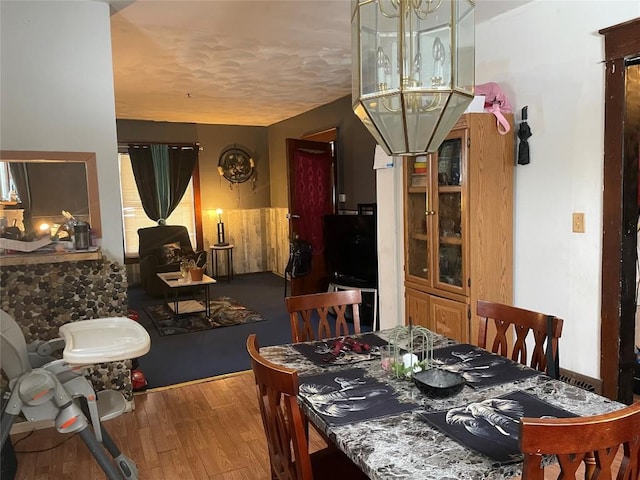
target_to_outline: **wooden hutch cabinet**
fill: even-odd
[[[487,113],[471,113],[462,116],[435,154],[405,158],[404,169],[405,280],[406,320],[463,342],[477,343],[476,300],[481,299],[513,304],[513,215],[514,141],[513,128],[505,136],[498,133],[495,116]]]

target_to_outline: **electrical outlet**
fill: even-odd
[[[342,203],[346,202],[346,194],[339,194],[339,202]]]
[[[575,233],[584,233],[585,231],[584,217],[584,213],[576,212],[575,211],[572,215],[572,231]]]

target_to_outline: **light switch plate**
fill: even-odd
[[[578,212],[574,212],[572,215],[572,231],[575,233],[584,233],[585,231],[584,217],[584,213]]]

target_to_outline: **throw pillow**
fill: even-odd
[[[173,243],[166,244],[161,247],[160,257],[162,264],[167,264],[174,263],[180,260],[181,254],[181,246],[179,242],[175,242]]]

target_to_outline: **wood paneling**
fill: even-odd
[[[269,271],[283,275],[288,258],[289,232],[288,220],[286,218],[287,208],[262,208],[260,209],[244,209],[224,210],[223,215],[226,241],[234,245],[233,258],[233,269],[235,274],[251,273]],[[205,249],[211,254],[209,246],[216,242],[216,232],[217,216],[211,216],[204,224],[206,242]],[[226,264],[219,255],[218,272],[226,276]]]
[[[288,261],[289,253],[289,222],[286,216],[288,212],[288,208],[271,208],[269,211],[269,226],[270,224],[269,239],[270,252],[269,259],[269,269],[274,272],[279,274],[284,275],[284,270]]]

